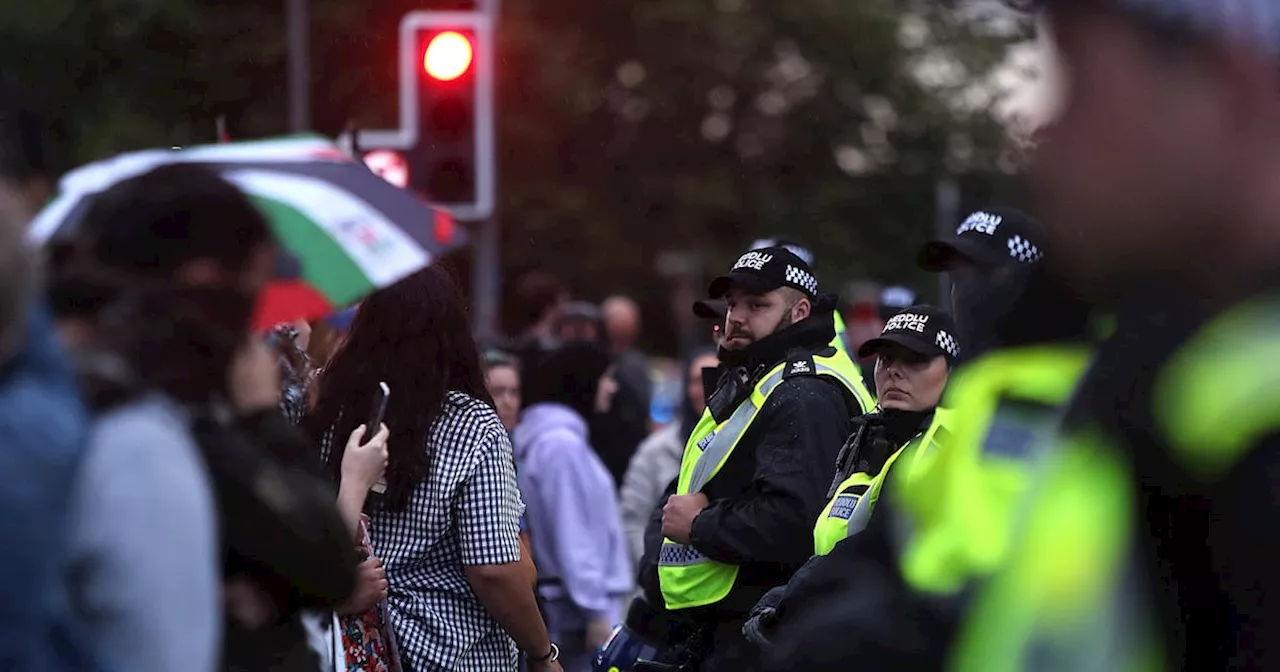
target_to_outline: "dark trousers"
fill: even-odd
[[[710,653],[703,661],[700,667],[700,672],[746,672],[754,668],[758,656],[753,656],[753,647],[744,639],[741,630],[746,618],[723,621],[715,625],[710,638]]]

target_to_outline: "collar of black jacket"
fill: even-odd
[[[735,350],[719,349],[720,360],[727,368],[743,367],[756,374],[762,368],[766,370],[787,358],[789,351],[798,350],[820,353],[829,347],[835,336],[834,315],[837,299],[834,294],[824,294],[819,296],[808,317],[756,341],[745,348]]]
[[[932,421],[936,409],[930,408],[923,411],[913,411],[894,409],[883,409],[880,413],[885,428],[886,436],[894,447],[901,447],[923,432],[927,430]]]

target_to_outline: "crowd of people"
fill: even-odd
[[[707,343],[684,352],[682,409],[669,424],[654,426],[638,309],[627,297],[583,303],[547,273],[519,283],[527,328],[505,343],[477,343],[463,301],[445,270],[427,267],[324,320],[279,325],[265,337],[249,328],[255,305],[284,253],[259,209],[237,188],[206,167],[172,164],[137,175],[93,198],[77,231],[33,255],[23,235],[44,180],[25,112],[0,113],[0,463],[0,531],[11,544],[0,586],[0,670],[231,670],[683,672],[868,669],[1043,670],[1277,669],[1276,500],[1274,259],[1280,252],[1280,105],[1274,57],[1280,34],[1276,2],[1046,2],[1070,82],[1066,104],[1029,167],[1043,220],[999,206],[968,214],[947,238],[921,242],[917,264],[949,278],[945,310],[898,288],[884,293],[876,333],[849,327],[809,248],[782,237],[752,242],[691,310],[715,326]]]

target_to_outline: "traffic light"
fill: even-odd
[[[460,219],[480,219],[488,216],[492,210],[494,197],[493,118],[493,67],[490,18],[478,11],[418,11],[406,14],[401,24],[401,57],[411,65],[412,81],[408,87],[411,122],[415,128],[416,141],[407,153],[409,185],[431,202],[446,207]]]

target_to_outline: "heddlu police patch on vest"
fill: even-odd
[[[817,367],[811,355],[790,358],[784,371],[783,378],[787,378],[796,376],[817,375]]]
[[[855,494],[840,494],[836,498],[831,507],[828,517],[837,519],[848,520],[856,509],[857,505],[861,498],[861,495]]]
[[[713,431],[698,441],[696,445],[699,450],[704,452],[714,439],[718,431],[713,430]]]
[[[1047,432],[1051,430],[1058,411],[1053,407],[1042,403],[1021,399],[1005,399],[1000,400],[982,444],[982,451],[984,455],[1016,460],[1025,460],[1035,451],[1037,444],[1045,438]]]

